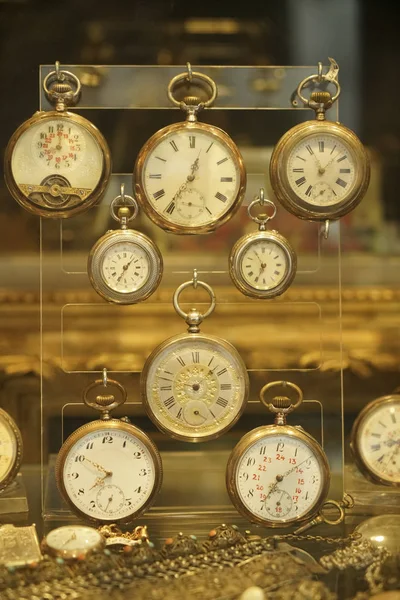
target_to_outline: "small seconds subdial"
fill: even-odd
[[[326,206],[338,204],[344,200],[352,190],[355,180],[354,158],[351,150],[344,141],[340,140],[336,137],[328,134],[315,134],[309,136],[294,147],[289,156],[287,167],[287,175],[289,183],[296,195],[309,204],[319,206]]]
[[[103,257],[101,269],[103,278],[107,286],[116,291],[123,293],[130,293],[136,291],[144,286],[149,276],[149,259],[147,254],[143,248],[136,244],[125,241],[113,244],[108,248]]]
[[[65,122],[55,120],[50,123],[43,123],[42,127],[37,128],[31,142],[32,154],[36,163],[40,166],[46,166],[51,172],[64,171],[71,171],[75,169],[81,161],[83,156],[86,145],[84,136],[79,127],[70,122]]]
[[[284,278],[287,272],[287,255],[280,245],[272,241],[266,240],[259,240],[247,246],[241,257],[241,269],[242,275],[246,282],[256,289],[266,290],[277,287]]]
[[[322,467],[317,455],[312,448],[303,440],[292,435],[282,434],[273,434],[262,437],[248,447],[239,461],[236,470],[236,484],[240,500],[248,512],[262,520],[276,522],[288,522],[300,519],[312,511],[313,507],[318,503],[324,486],[324,476]]]
[[[367,468],[378,477],[389,483],[400,484],[400,397],[397,396],[390,402],[377,403],[374,408],[367,412],[361,422],[358,430],[357,441],[358,446],[361,457]]]
[[[149,358],[149,363],[145,368],[144,382],[146,390],[145,396],[149,413],[159,427],[175,437],[196,441],[213,437],[231,426],[238,418],[244,406],[247,391],[246,382],[247,375],[243,364],[233,347],[227,344],[223,345],[207,337],[203,339],[180,339],[171,343]]]

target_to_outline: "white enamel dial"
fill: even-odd
[[[63,176],[63,184],[71,187],[88,189],[93,190],[98,184],[103,172],[103,155],[100,147],[92,134],[80,124],[66,118],[60,119],[55,118],[43,120],[31,125],[20,135],[13,150],[11,168],[16,183],[20,185],[45,185],[49,176]]]
[[[310,512],[319,500],[324,486],[324,473],[315,451],[304,441],[292,435],[283,434],[266,435],[248,447],[241,457],[236,467],[235,481],[237,492],[241,502],[250,513],[261,519],[277,522],[285,522],[302,518]]]
[[[0,483],[7,477],[13,467],[16,459],[17,447],[17,441],[13,432],[9,424],[0,413]]]
[[[358,430],[356,443],[361,457],[367,468],[379,477],[389,482],[400,483],[400,398],[398,397],[389,402],[378,404],[365,414],[361,422]]]
[[[241,359],[234,350],[211,339],[205,338],[201,339],[189,336],[166,346],[149,359],[145,381],[145,391],[150,415],[161,428],[176,437],[183,436],[200,439],[215,437],[234,423],[243,409],[247,396],[247,374]]]
[[[133,433],[115,427],[108,429],[102,423],[100,428],[80,437],[69,450],[64,461],[62,476],[66,494],[77,509],[89,517],[102,521],[113,521],[126,518],[140,509],[147,503],[155,485],[155,465],[151,454],[142,441]]]
[[[165,220],[171,223],[191,227],[205,226],[219,219],[230,210],[238,195],[240,187],[240,169],[236,157],[227,144],[217,137],[203,129],[183,127],[162,138],[148,153],[144,163],[142,180],[147,200],[155,211]]]
[[[287,254],[278,243],[267,239],[263,240],[258,240],[247,245],[241,256],[241,271],[243,279],[253,288],[261,290],[266,290],[274,288],[279,285],[287,274],[288,265]]]
[[[57,528],[51,531],[46,537],[45,541],[49,549],[55,553],[80,553],[84,554],[90,551],[102,546],[103,539],[100,533],[96,529],[85,526],[70,525]]]
[[[346,200],[352,190],[355,180],[355,160],[349,145],[337,136],[322,133],[309,135],[294,147],[290,153],[286,167],[289,184],[296,195],[309,204],[322,207],[336,205]]]
[[[109,247],[103,255],[102,260],[101,271],[104,281],[108,287],[115,291],[123,293],[130,293],[139,289],[145,284],[149,276],[149,258],[147,253],[140,245],[127,241],[115,243]]]

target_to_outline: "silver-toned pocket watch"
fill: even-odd
[[[168,88],[168,96],[172,103],[182,109],[186,114],[186,121],[167,126],[154,134],[144,145],[138,155],[133,174],[134,194],[139,203],[150,219],[167,231],[177,234],[203,234],[211,232],[229,220],[239,208],[244,195],[246,183],[246,173],[243,161],[238,148],[226,132],[217,127],[197,121],[197,114],[201,109],[210,107],[216,99],[217,89],[215,82],[204,74],[192,71],[188,62],[188,72],[179,74],[170,81]],[[203,102],[198,96],[188,95],[195,84],[207,98]],[[186,89],[187,93],[181,100],[176,97],[181,91],[180,98]]]
[[[264,299],[271,298],[281,295],[291,284],[296,274],[297,264],[296,254],[286,238],[274,230],[266,230],[266,224],[276,215],[276,207],[273,202],[264,198],[264,191],[261,187],[259,196],[248,205],[248,214],[251,220],[259,224],[259,231],[250,233],[239,239],[231,250],[229,261],[229,270],[231,278],[236,287],[244,294],[251,297]],[[261,207],[268,206],[272,208],[272,215],[265,213],[254,216],[251,211],[257,204]]]
[[[39,111],[18,127],[10,139],[5,152],[5,180],[10,193],[20,205],[33,214],[53,218],[66,218],[84,212],[98,201],[105,191],[111,174],[111,156],[105,139],[96,127],[84,117],[67,111],[68,107],[78,104],[81,92],[81,83],[73,73],[61,69],[57,61],[55,70],[49,73],[43,81],[43,87],[47,98],[55,109],[51,111]]]
[[[246,367],[238,352],[229,342],[216,336],[200,333],[200,323],[213,312],[216,303],[214,292],[208,284],[197,279],[197,273],[195,269],[193,280],[181,284],[174,293],[173,304],[176,311],[188,324],[188,332],[168,339],[158,346],[147,359],[141,375],[141,391],[144,404],[149,416],[160,430],[179,440],[194,442],[206,441],[217,438],[234,425],[244,410],[248,399],[249,381]],[[194,307],[187,313],[183,311],[179,303],[179,297],[184,290],[191,286],[204,288],[211,297],[211,305],[205,313],[201,313]]]
[[[363,198],[367,190],[370,176],[370,167],[367,153],[361,142],[354,132],[338,122],[327,121],[325,117],[326,110],[330,108],[340,95],[340,86],[337,80],[339,67],[333,59],[329,59],[332,64],[327,74],[322,74],[322,63],[318,64],[318,74],[311,75],[301,81],[297,89],[297,95],[305,107],[313,109],[317,118],[297,125],[285,133],[275,146],[270,163],[270,179],[273,190],[280,203],[290,212],[301,219],[324,221],[341,217],[353,210]],[[303,89],[311,84],[331,83],[337,88],[334,96],[328,91],[313,91],[309,99],[304,96]]]
[[[136,200],[130,196],[126,196],[124,192],[124,184],[121,184],[121,194],[111,202],[110,211],[113,218],[120,223],[120,229],[109,231],[96,242],[90,251],[87,268],[91,283],[96,292],[109,302],[120,304],[133,304],[147,299],[157,288],[161,280],[163,271],[163,261],[160,251],[149,237],[138,231],[128,228],[128,224],[138,215],[138,206]]]
[[[284,381],[275,381],[265,385],[260,392],[260,400],[275,417],[275,423],[271,425],[264,425],[249,432],[242,438],[233,450],[228,461],[226,473],[226,486],[232,502],[239,512],[250,520],[268,527],[284,527],[308,521],[308,524],[297,530],[298,533],[319,522],[335,525],[341,522],[344,516],[343,509],[338,503],[332,500],[326,500],[329,489],[331,475],[328,460],[324,451],[318,442],[301,427],[286,425],[286,415],[302,405],[303,393],[297,385]],[[325,505],[333,505],[339,512],[339,519],[331,519],[324,516],[322,510]],[[283,395],[273,395],[272,399],[268,399],[269,392],[274,389],[279,390]],[[295,400],[289,398],[294,392]]]

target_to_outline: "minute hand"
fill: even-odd
[[[286,477],[293,472],[308,460],[313,457],[311,456],[302,461],[302,462],[297,465],[293,467],[281,476],[282,478]]]

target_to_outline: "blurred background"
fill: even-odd
[[[139,373],[149,352],[166,337],[184,332],[184,324],[173,312],[170,301],[174,289],[197,267],[215,288],[220,305],[203,330],[229,339],[239,350],[251,372],[251,407],[232,432],[208,448],[229,450],[244,432],[269,419],[256,402],[260,387],[267,380],[287,378],[301,385],[307,398],[315,401],[297,419],[321,440],[321,402],[325,419],[326,445],[331,445],[330,459],[341,478],[341,443],[333,436],[341,432],[341,397],[344,383],[346,454],[349,431],[356,414],[367,402],[400,386],[400,270],[400,255],[398,183],[400,160],[397,61],[400,57],[392,2],[365,0],[294,0],[241,2],[121,1],[70,0],[67,4],[38,0],[0,0],[1,108],[0,146],[2,154],[13,131],[39,108],[39,64],[104,65],[101,69],[82,68],[80,74],[84,90],[100,89],[108,73],[106,65],[223,65],[276,66],[268,79],[255,76],[252,85],[265,99],[282,85],[282,65],[327,65],[329,55],[339,63],[342,92],[339,104],[339,120],[356,132],[368,149],[372,169],[371,185],[362,204],[333,229],[328,240],[322,242],[317,224],[300,221],[280,208],[274,225],[291,241],[299,256],[299,272],[293,287],[279,300],[264,302],[244,299],[231,285],[225,268],[230,247],[244,232],[254,230],[243,208],[233,220],[208,238],[179,238],[163,233],[142,215],[134,226],[150,235],[162,249],[167,269],[159,292],[142,305],[125,309],[107,306],[91,288],[86,275],[86,259],[91,246],[112,224],[107,208],[123,180],[129,193],[130,174],[141,146],[157,129],[181,119],[178,110],[86,110],[80,112],[97,125],[109,142],[116,176],[101,205],[81,216],[60,223],[44,222],[41,231],[39,219],[20,208],[0,180],[0,323],[0,404],[15,417],[24,435],[26,463],[39,464],[43,422],[44,458],[58,451],[62,437],[89,418],[80,406],[66,406],[80,401],[81,390],[104,366],[123,373],[119,379],[127,385],[136,424],[151,432],[162,451],[184,450],[156,431],[141,409],[138,389]],[[286,130],[313,115],[306,111],[228,111],[215,108],[200,118],[225,129],[239,146],[251,177],[247,203],[262,184],[270,195],[267,164],[274,145]],[[42,274],[43,334],[40,338],[40,238],[43,251]],[[43,406],[40,393],[40,343],[43,349]]]

